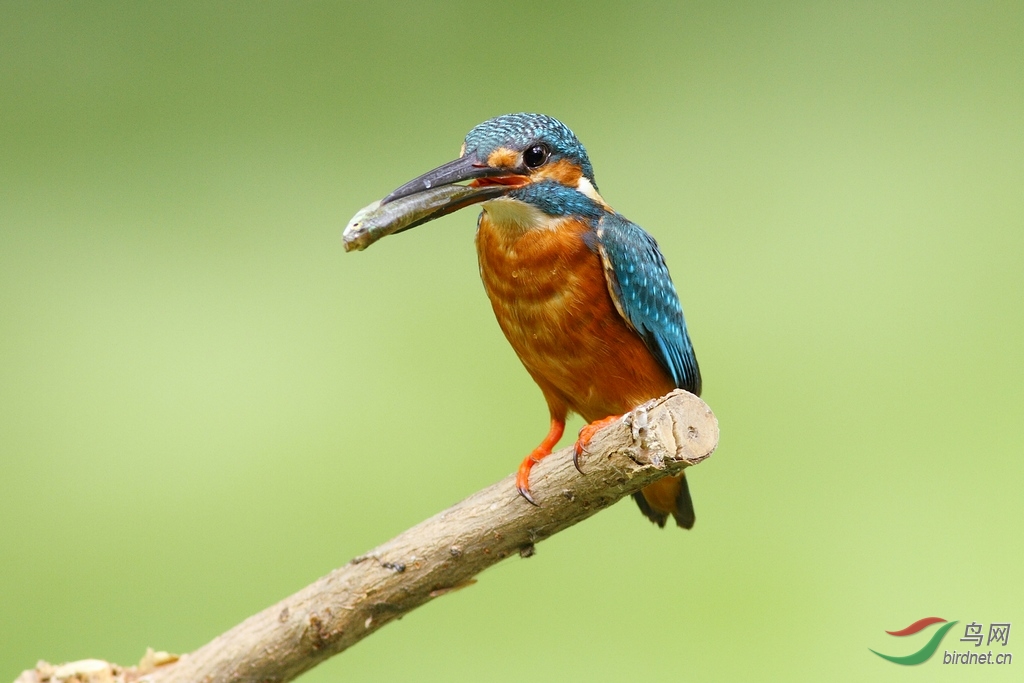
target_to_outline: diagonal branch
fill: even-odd
[[[573,467],[569,448],[559,451],[532,468],[532,491],[539,507],[532,506],[517,494],[511,476],[473,495],[327,575],[302,590],[255,615],[199,649],[180,658],[147,656],[139,666],[125,669],[110,664],[104,678],[92,679],[79,675],[79,680],[148,681],[154,683],[287,682],[413,609],[445,593],[471,583],[477,573],[511,555],[532,556],[535,543],[573,525],[664,476],[677,473],[709,456],[718,444],[718,422],[706,404],[695,396],[679,390],[638,408],[596,436],[581,464],[586,474],[581,476]],[[46,677],[42,661],[38,670],[25,672],[16,683],[61,680],[59,676]]]

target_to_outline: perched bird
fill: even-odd
[[[659,397],[678,387],[700,395],[701,377],[680,304],[661,251],[651,236],[611,208],[599,194],[592,166],[582,145],[569,127],[547,115],[521,113],[499,116],[479,124],[467,134],[460,157],[411,181],[367,209],[386,214],[387,234],[411,228],[472,204],[483,202],[475,237],[481,277],[501,329],[546,399],[552,421],[547,436],[520,464],[515,483],[520,494],[532,503],[528,480],[532,466],[550,453],[562,435],[568,413],[576,412],[589,423],[580,433],[575,449],[575,461],[599,428],[650,399]],[[644,515],[662,527],[670,514],[680,527],[691,528],[696,517],[684,475],[664,478],[633,495]],[[446,187],[468,180],[469,187]]]

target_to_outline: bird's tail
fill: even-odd
[[[692,501],[684,473],[676,476],[665,477],[646,487],[633,496],[643,514],[654,523],[660,527],[664,527],[669,515],[673,516],[678,526],[687,529],[692,528],[696,519]]]

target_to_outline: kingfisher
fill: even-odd
[[[532,466],[550,454],[562,436],[569,413],[577,413],[588,423],[580,432],[572,453],[575,465],[597,431],[643,403],[678,388],[700,395],[702,379],[679,299],[664,258],[653,237],[610,207],[599,193],[591,161],[576,135],[561,121],[543,114],[519,113],[497,116],[474,127],[466,136],[459,157],[404,184],[375,205],[383,210],[450,185],[468,183],[424,216],[418,215],[402,231],[473,204],[482,204],[475,239],[481,278],[500,328],[547,401],[551,427],[542,441],[518,466],[515,486],[521,496],[535,505],[528,483]],[[690,529],[696,518],[685,474],[661,479],[633,495],[642,513],[661,528],[671,515],[679,527]]]

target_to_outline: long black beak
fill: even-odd
[[[472,155],[465,155],[432,170],[403,185],[381,200],[382,205],[398,199],[440,186],[448,185],[474,179],[509,175],[508,171],[494,168],[480,162]],[[489,194],[477,201],[493,198],[493,192]],[[463,202],[464,206],[477,202]]]
[[[379,202],[375,202],[356,213],[342,234],[346,251],[364,249],[384,236],[408,230],[471,205],[500,197],[528,181],[525,177],[508,170],[492,168],[467,155],[436,168],[400,187]],[[459,185],[463,181],[480,180],[493,177],[494,181]]]

